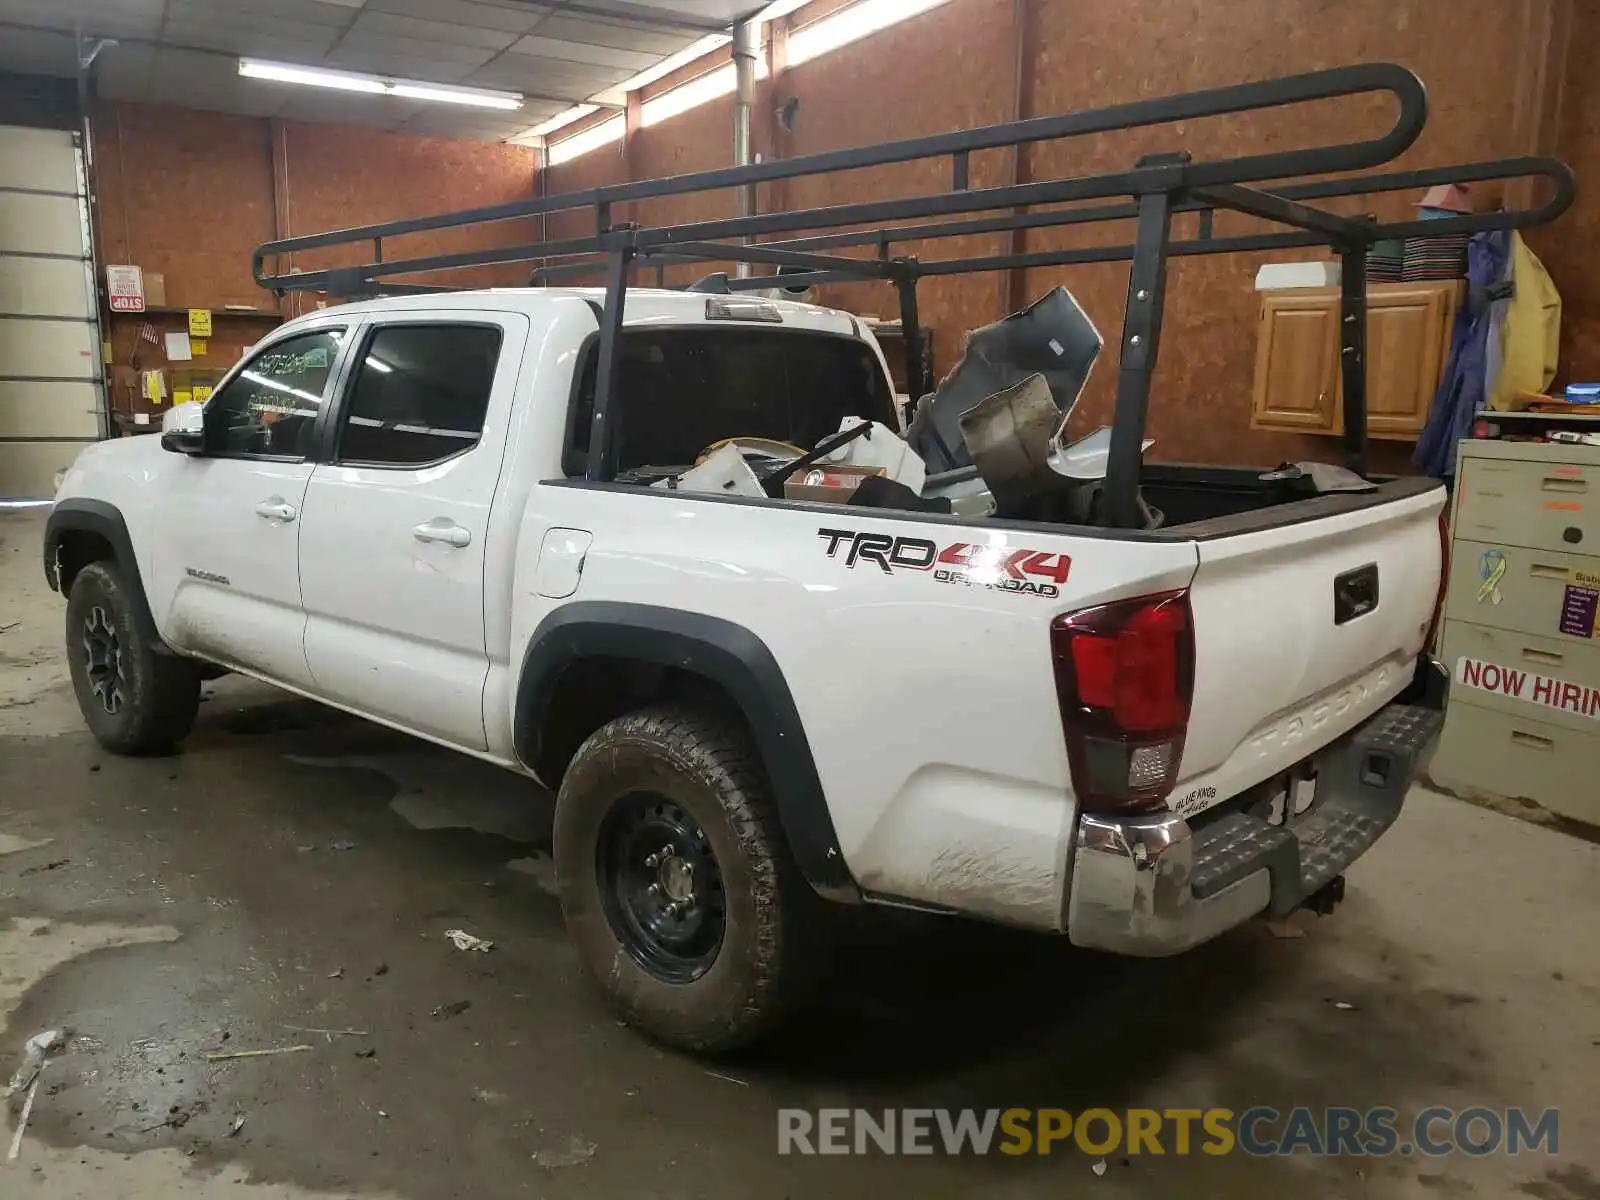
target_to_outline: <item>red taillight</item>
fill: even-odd
[[[1193,693],[1194,643],[1192,615],[1186,591],[1136,598],[1060,616],[1051,623],[1051,638],[1057,688],[1074,784],[1080,803],[1090,809],[1128,811],[1160,807],[1176,781]]]

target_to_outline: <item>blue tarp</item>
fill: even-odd
[[[1441,384],[1433,400],[1429,417],[1412,459],[1431,475],[1444,478],[1454,475],[1457,441],[1469,435],[1474,415],[1483,408],[1487,391],[1487,350],[1496,305],[1506,306],[1509,299],[1491,299],[1491,288],[1505,279],[1512,248],[1510,232],[1494,231],[1474,235],[1468,245],[1468,286],[1466,300],[1456,314],[1450,353]]]

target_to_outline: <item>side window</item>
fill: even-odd
[[[418,466],[437,462],[471,449],[481,437],[502,340],[501,328],[481,325],[420,324],[380,327],[369,339],[362,359],[358,362],[339,441],[338,462],[396,466]]]
[[[205,416],[208,447],[220,455],[304,458],[311,452],[314,426],[346,331],[336,328],[285,339],[262,351],[206,403]]]

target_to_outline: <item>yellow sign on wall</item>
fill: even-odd
[[[208,338],[212,336],[212,312],[207,309],[196,309],[192,308],[188,310],[189,336],[194,337]]]
[[[191,353],[194,358],[204,357],[208,352],[208,343],[204,340],[198,340],[191,335]]]

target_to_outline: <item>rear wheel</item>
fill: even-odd
[[[629,1021],[664,1042],[699,1051],[723,1052],[747,1044],[771,1029],[795,996],[806,957],[801,947],[800,908],[813,900],[782,839],[763,774],[738,725],[698,709],[666,704],[626,715],[602,727],[581,746],[563,778],[555,818],[554,855],[564,914],[588,973]]]
[[[104,559],[84,566],[74,578],[67,605],[66,642],[70,672],[78,703],[91,732],[104,747],[119,754],[141,754],[167,752],[191,730],[199,704],[200,676],[195,662],[163,653],[141,632],[134,618],[134,599],[119,567]]]

